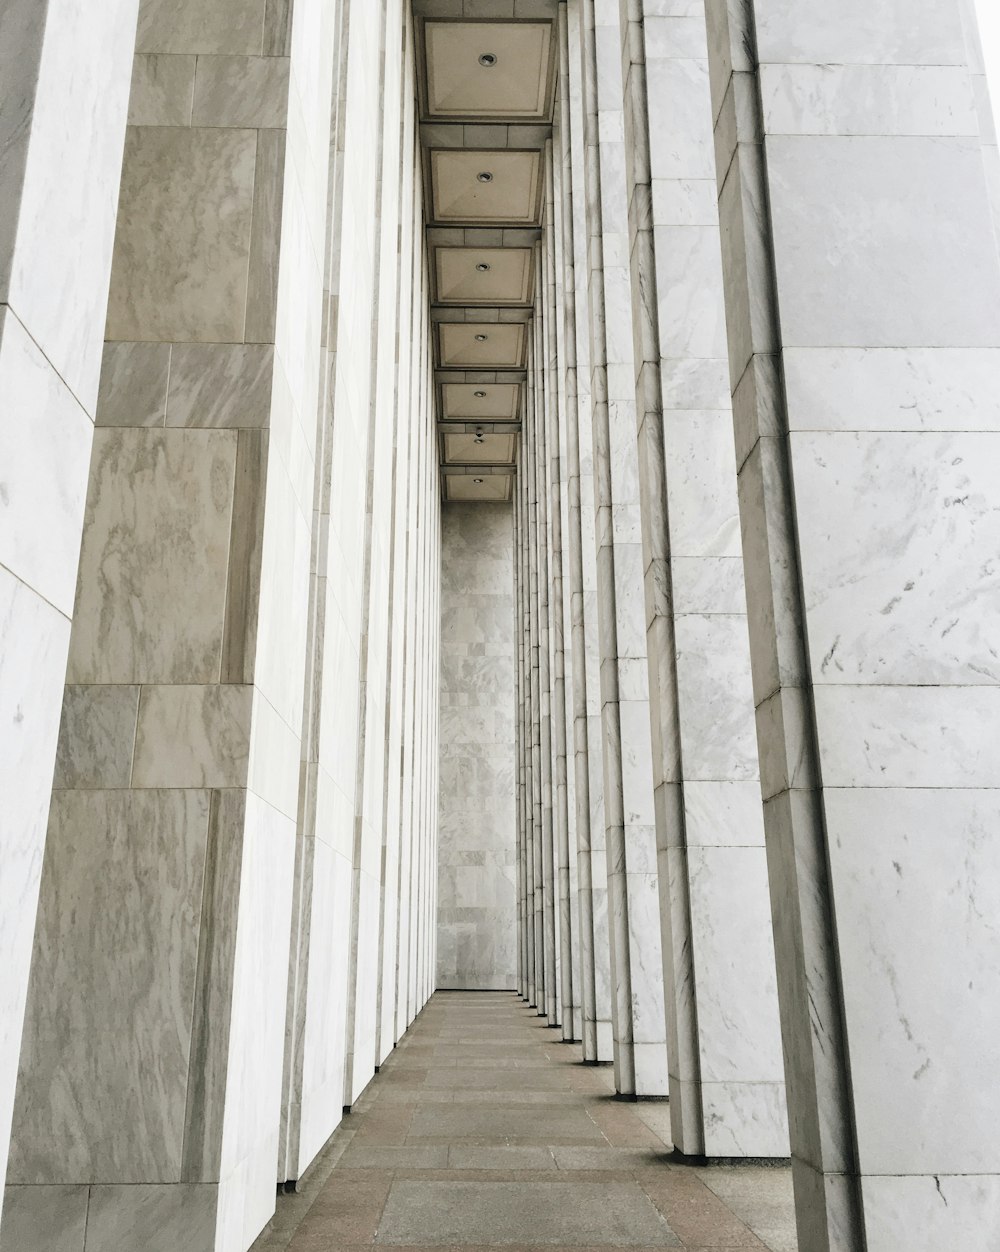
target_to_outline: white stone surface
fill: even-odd
[[[509,505],[447,504],[442,515],[441,737],[438,881],[438,988],[513,989],[516,984],[515,919],[515,789],[513,746],[514,702],[514,634],[512,518]]]

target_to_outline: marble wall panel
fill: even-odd
[[[141,340],[238,342],[243,340],[257,155],[257,133],[249,129],[217,128],[132,127],[127,137],[106,336],[113,340]],[[198,186],[204,212],[191,213],[190,187]]]
[[[511,519],[509,505],[445,505],[442,521],[442,571],[441,732],[438,883],[438,986],[506,989],[515,987],[515,779],[512,735],[507,732],[514,717],[514,622]]]
[[[81,558],[74,630],[68,673],[69,682],[214,682],[220,675],[237,444],[234,432],[170,432],[109,428],[96,431]]]
[[[57,791],[53,797],[33,969],[36,981],[63,988],[58,1003],[34,994],[29,1001],[23,1045],[33,1082],[44,1081],[50,1100],[38,1101],[23,1078],[16,1103],[8,1177],[12,1183],[61,1182],[67,1172],[86,1182],[180,1182],[204,877],[208,847],[210,796],[205,790]],[[79,980],[67,985],[65,974],[72,953],[94,952],[100,994],[76,963]],[[111,1104],[122,1114],[109,1123],[101,1112]],[[134,902],[134,910],[122,910],[123,899]],[[95,1038],[105,1042],[92,1051],[88,1045]]]

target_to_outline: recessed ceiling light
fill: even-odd
[[[482,478],[474,478],[472,482],[476,485],[482,485],[484,481]]]
[[[482,171],[478,173],[477,178],[481,183],[489,183],[493,181],[493,174],[489,171]]]
[[[475,342],[486,342],[488,339],[488,335],[484,334],[475,334]]]
[[[476,265],[476,270],[481,273],[488,272],[491,268],[490,264],[483,262],[481,262]]]
[[[495,53],[484,53],[479,56],[479,64],[486,68],[491,68],[496,65],[498,59]]]
[[[486,391],[478,390],[474,392],[475,398],[481,399],[486,397],[487,394]]]

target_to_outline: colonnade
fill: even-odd
[[[4,1249],[245,1251],[271,1217],[277,1185],[299,1180],[434,989],[440,518],[412,16],[402,0],[282,3],[271,0],[120,0],[94,8],[56,1],[6,6],[0,21],[3,126],[17,120],[0,180],[17,229],[4,240],[0,407],[0,955],[0,1159],[8,1179],[0,1238]]]
[[[997,1059],[997,932],[989,919],[997,876],[995,739],[1000,711],[989,605],[995,601],[1000,285],[995,222],[996,148],[972,8],[962,3],[862,6],[756,1],[571,0],[559,10],[561,71],[556,106],[517,499],[519,992],[593,1063],[610,1062],[622,1098],[669,1097],[674,1146],[684,1158],[792,1158],[801,1249],[989,1248],[1000,1226],[1000,1161],[986,1122],[995,1100],[973,1077]],[[575,909],[563,904],[566,846],[576,863]]]

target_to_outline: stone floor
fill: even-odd
[[[579,1046],[565,1044],[515,994],[444,992],[434,996],[301,1183],[298,1194],[280,1197],[276,1216],[254,1246],[254,1252],[360,1252],[375,1245],[470,1250],[495,1244],[517,1249],[535,1245],[584,1252],[612,1247],[720,1252],[729,1248],[796,1252],[790,1171],[782,1168],[688,1167],[669,1162],[669,1111],[666,1103],[628,1103],[615,1100],[610,1068],[582,1066]]]

